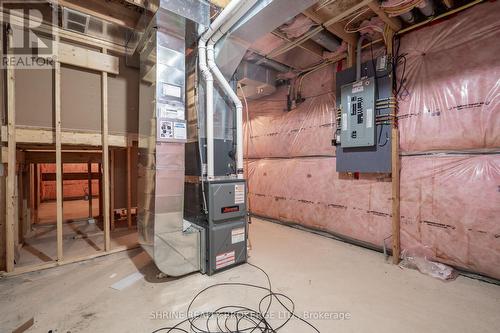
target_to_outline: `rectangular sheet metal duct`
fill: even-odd
[[[187,137],[187,129],[185,113],[185,43],[187,19],[183,15],[195,20],[208,17],[208,5],[203,1],[160,1],[161,6],[150,23],[139,43],[141,81],[140,86],[139,136],[138,195],[138,218],[139,242],[154,260],[159,269],[164,273],[171,276],[178,276],[200,270],[203,256],[201,242],[204,237],[203,230],[184,221],[183,216],[184,204],[185,144]]]

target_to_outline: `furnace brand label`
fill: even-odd
[[[236,185],[235,186],[235,204],[243,204],[245,200],[245,185],[243,184],[238,184]]]
[[[239,242],[244,242],[245,238],[245,228],[236,228],[238,229],[233,229],[231,233],[232,237],[232,244],[241,243]]]
[[[216,256],[216,269],[220,269],[231,265],[235,263],[235,251],[230,251],[232,252],[228,252],[220,254]]]

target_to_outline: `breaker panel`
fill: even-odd
[[[356,69],[352,67],[336,73],[337,108],[336,127],[333,143],[336,147],[336,172],[386,173],[391,172],[391,124],[394,102],[392,94],[392,69],[387,66],[387,57],[379,57],[375,66],[375,59],[361,64],[361,79],[356,81]]]
[[[374,113],[375,83],[373,78],[367,78],[341,87],[341,93],[342,98],[341,105],[341,133],[340,140],[342,147],[346,148],[353,147],[362,147],[373,146],[375,143],[375,126]]]

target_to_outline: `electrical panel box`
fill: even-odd
[[[336,95],[338,112],[337,117],[337,126],[333,142],[336,146],[336,172],[391,173],[391,123],[390,118],[393,111],[390,107],[392,98],[392,70],[387,64],[387,57],[383,56],[376,60],[374,59],[361,64],[361,81],[356,79],[356,67],[351,67],[336,73]],[[356,105],[356,114],[353,114],[352,105],[355,96],[357,102],[361,96],[362,102],[361,108],[363,112],[359,113],[358,105]],[[345,123],[341,118],[345,112]],[[363,91],[358,83],[362,82]],[[353,130],[356,132],[353,139]],[[368,112],[370,108],[373,112]],[[362,123],[358,124],[358,119]]]
[[[368,147],[375,145],[375,119],[374,115],[375,105],[375,85],[374,78],[366,78],[356,82],[342,86],[341,91],[341,144],[343,148],[358,147]]]

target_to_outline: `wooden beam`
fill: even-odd
[[[314,55],[322,58],[324,49],[318,44],[311,40],[308,40],[297,46],[298,47]],[[288,42],[289,42],[293,41],[287,37],[286,36],[286,35],[275,31],[273,34],[282,39]],[[260,53],[256,51],[252,52],[261,54]]]
[[[105,250],[106,252],[110,250],[110,184],[109,160],[108,115],[108,72],[103,71],[101,75],[101,109],[102,141],[102,145],[103,189],[103,219],[105,242]],[[106,49],[102,51],[106,54]]]
[[[349,43],[348,45],[347,56],[347,67],[349,68],[355,66],[356,62],[356,53],[357,43],[352,43],[354,44]]]
[[[132,214],[131,191],[132,191],[131,186],[132,181],[131,170],[132,166],[131,159],[131,149],[130,142],[127,148],[127,214],[128,228],[131,229],[132,227]]]
[[[358,33],[349,33],[345,31],[343,25],[337,22],[338,23],[334,23],[327,27],[328,31],[347,43],[350,44],[355,44],[358,37]],[[303,14],[309,18],[316,23],[321,24],[327,21],[327,17],[323,14],[315,11],[310,8],[303,13]]]
[[[210,2],[217,6],[221,8],[225,8],[227,5],[232,0],[210,0]]]
[[[374,0],[362,0],[361,2],[353,6],[346,10],[339,13],[333,17],[329,18],[318,27],[313,28],[312,30],[293,41],[272,50],[265,56],[273,58],[288,51],[293,48],[303,43],[308,40],[317,33],[332,26],[342,20],[349,15],[350,15]]]
[[[57,261],[63,261],[63,191],[63,180],[62,175],[63,169],[62,156],[61,111],[61,64],[58,59],[55,63],[54,78],[54,96],[55,128],[56,159],[56,223],[57,227],[56,231],[57,247]],[[58,50],[60,38],[56,35],[56,40],[54,44],[55,49]]]
[[[14,68],[8,66],[6,70],[7,74],[7,125],[8,147],[7,157],[8,163],[6,191],[6,226],[5,230],[6,246],[6,271],[11,273],[14,269],[15,255],[14,242],[15,218],[16,200],[15,196],[16,176],[16,137],[15,114],[15,75]],[[8,42],[9,54],[13,39],[12,32],[8,32]],[[5,132],[3,129],[2,134]]]
[[[362,8],[366,6],[374,0],[362,0],[357,4],[342,12],[330,18],[325,22],[324,21],[324,26],[328,27],[342,20],[348,16],[348,15],[352,14]]]
[[[66,152],[62,151],[62,163],[85,163],[89,162],[100,163],[102,158],[102,154],[95,152]],[[39,151],[41,152],[33,151],[26,151],[25,154],[25,163],[55,163],[55,151]]]
[[[111,226],[111,230],[115,230],[115,223],[114,212],[115,204],[114,206],[115,200],[115,150],[111,148],[110,155],[110,212]]]
[[[9,273],[9,272],[0,276],[4,276],[8,277],[15,276],[22,274],[39,271],[50,268],[57,267],[74,263],[81,262],[93,259],[112,254],[125,251],[131,250],[139,247],[140,245],[137,243],[133,243],[135,244],[119,246],[108,252],[100,252],[90,255],[73,258],[61,261],[25,266],[17,268],[13,271]]]
[[[381,9],[378,0],[369,3],[368,6],[374,13],[378,15],[381,20],[386,24],[394,31],[396,32],[401,29],[402,25],[401,21],[397,18],[393,17],[389,17],[384,11],[385,10]]]
[[[35,217],[36,206],[35,201],[36,203],[36,186],[35,188],[36,177],[35,164],[31,163],[29,165],[29,177],[30,183],[29,187],[30,201],[30,230],[32,230],[32,225],[36,222]]]
[[[38,213],[40,205],[41,195],[41,184],[40,180],[41,176],[41,169],[39,164],[37,164],[35,165],[36,171],[35,169],[36,175],[36,185],[35,183],[36,189],[36,210],[35,223],[38,223],[39,219],[39,215]]]
[[[63,173],[63,181],[87,180],[89,180],[88,179],[89,174],[86,172],[73,172],[69,173]],[[42,181],[56,181],[56,173],[43,173],[42,177]],[[91,179],[99,179],[99,173],[95,172],[96,173],[91,173]]]
[[[103,202],[102,201],[103,194],[102,187],[102,163],[100,163],[99,165],[98,163],[98,168],[100,175],[98,181],[98,186],[99,198],[98,202],[99,212],[98,217],[100,221],[104,221],[102,219],[103,216],[102,211],[103,206],[102,205]]]
[[[399,130],[397,118],[397,107],[393,107],[392,112],[394,115],[391,131],[391,141],[392,179],[392,247],[393,263],[398,264],[400,260],[400,255],[401,251],[400,246],[400,171],[399,136]],[[388,55],[392,57],[393,51],[393,44],[392,44],[394,33],[393,29],[389,29],[387,44]],[[392,95],[395,99],[397,104],[397,96],[395,96],[393,91]]]
[[[15,131],[16,137],[16,142],[19,144],[27,144],[44,145],[46,144],[55,145],[55,131],[50,129],[38,128],[31,128],[18,126]],[[61,132],[61,138],[62,144],[72,146],[76,145],[80,146],[99,147],[102,145],[102,137],[100,133],[96,133],[80,131],[72,131],[66,130]],[[120,147],[126,147],[129,139],[137,137],[136,133],[124,135],[108,135],[109,146]],[[7,136],[3,132],[7,128],[2,128],[2,141],[7,143]]]
[[[24,244],[24,236],[28,231],[27,227],[26,212],[25,190],[25,165],[20,163],[18,171],[18,225],[19,237],[19,244]]]
[[[88,209],[89,209],[88,216],[89,220],[93,219],[93,200],[92,179],[92,163],[88,162],[90,163],[87,163],[88,185],[89,202]]]
[[[62,63],[93,70],[105,72],[113,74],[119,74],[119,58],[117,57],[90,50],[80,47],[64,43],[60,43],[59,48],[59,61]]]

